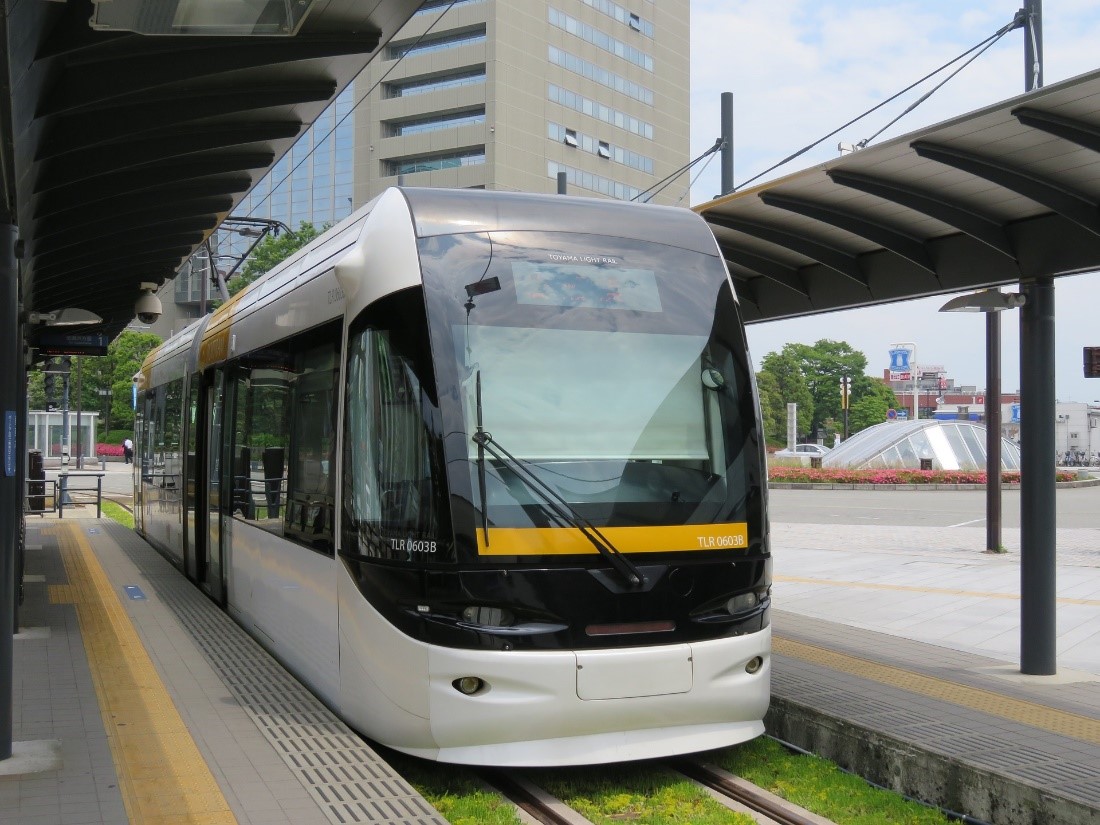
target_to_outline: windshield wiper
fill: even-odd
[[[483,452],[489,452],[492,456],[512,470],[528,489],[543,498],[553,514],[564,523],[577,529],[618,572],[633,586],[641,586],[645,581],[645,577],[635,565],[626,557],[564,498],[540,479],[518,459],[501,446],[482,426],[480,396],[479,392],[477,431],[472,438],[479,448],[479,472],[482,497],[483,515],[486,509]],[[477,385],[480,391],[480,372]]]
[[[485,546],[489,547],[489,539],[486,490],[485,451],[484,445],[477,439],[485,433],[483,426],[482,397],[481,372],[479,368],[476,374],[476,421],[477,433],[473,439],[478,445],[478,469],[479,489],[481,501],[482,525]]]

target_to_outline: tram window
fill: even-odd
[[[244,355],[234,366],[231,385],[234,408],[231,436],[232,515],[263,529],[324,552],[332,552],[334,492],[333,455],[340,327],[335,323]]]
[[[417,293],[409,291],[377,302],[355,325],[349,334],[346,416],[344,503],[345,511],[343,548],[349,552],[398,561],[453,561],[451,544],[443,539],[449,532],[445,504],[439,497],[440,481],[444,474],[439,437],[433,430],[438,410],[422,308]]]

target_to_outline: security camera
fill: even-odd
[[[142,293],[135,303],[134,308],[136,316],[142,323],[151,324],[158,320],[162,313],[162,305],[155,293],[157,288],[156,283],[144,282],[140,284]]]

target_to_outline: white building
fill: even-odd
[[[1095,404],[1067,402],[1057,402],[1056,408],[1055,447],[1059,464],[1079,464],[1087,457],[1088,461],[1100,463],[1100,405]]]

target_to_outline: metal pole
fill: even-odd
[[[83,443],[82,422],[82,356],[76,356],[77,371],[76,414],[77,412],[76,425],[77,429],[76,436],[76,466],[77,470],[83,469],[83,455],[84,447]]]
[[[9,224],[0,229],[0,363],[7,365],[0,372],[0,423],[3,427],[3,437],[0,441],[0,538],[0,761],[12,757],[13,721],[13,701],[14,607],[17,591],[15,553],[21,529],[23,478],[17,474],[19,464],[14,453],[17,447],[19,428],[25,429],[25,416],[18,411],[24,409],[25,384],[21,388],[17,380],[23,371],[9,366],[24,361],[19,336],[18,309],[18,269],[15,257],[16,227]]]
[[[734,191],[733,156],[734,145],[733,140],[733,96],[731,92],[724,92],[721,96],[721,135],[722,139],[721,158],[721,194],[725,195]]]
[[[910,367],[912,373],[913,383],[913,421],[919,420],[919,373],[916,361],[916,345],[911,343],[912,353]]]
[[[1042,0],[1024,0],[1023,8],[1027,16],[1024,30],[1025,44],[1025,91],[1030,91],[1043,87],[1043,53],[1042,30]]]
[[[1001,346],[1000,311],[986,312],[986,396],[985,400],[986,442],[986,463],[987,477],[986,490],[987,552],[1001,552]]]
[[[1056,549],[1055,424],[1052,412],[1055,407],[1055,359],[1054,288],[1052,279],[1048,277],[1023,285],[1026,300],[1021,312],[1020,354],[1021,380],[1021,501],[1021,672],[1032,675],[1055,675],[1057,668],[1056,601]]]

